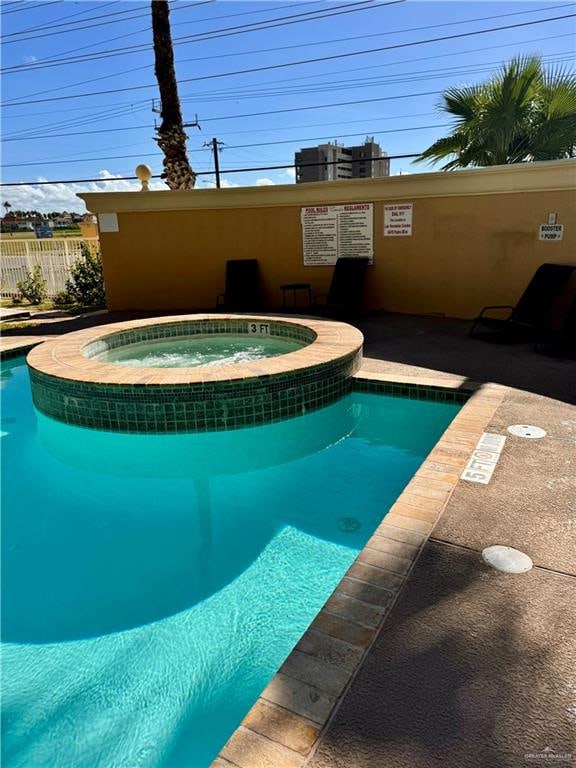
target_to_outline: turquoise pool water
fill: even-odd
[[[121,347],[111,349],[101,354],[95,359],[103,363],[112,363],[140,367],[151,367],[172,368],[236,364],[289,353],[303,347],[304,343],[290,338],[270,337],[256,337],[245,335],[210,334],[135,343]]]
[[[3,364],[2,482],[2,650],[3,768],[106,768],[117,767],[206,768],[303,633],[396,497],[458,410],[458,406],[357,393],[310,415],[267,426],[207,434],[139,436],[97,432],[56,423],[34,412],[23,358]],[[360,526],[352,531],[347,518],[354,518]]]

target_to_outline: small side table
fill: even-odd
[[[307,291],[308,295],[308,304],[312,306],[312,300],[311,285],[307,283],[293,283],[291,284],[285,284],[280,286],[282,293],[282,306],[285,307],[286,303],[287,292],[292,290],[293,298],[293,306],[297,306],[297,291]]]

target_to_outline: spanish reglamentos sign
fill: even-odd
[[[412,236],[412,225],[413,203],[400,203],[396,204],[384,205],[384,236]]]
[[[359,203],[328,206],[309,206],[301,209],[301,220],[303,240],[303,258],[305,266],[334,265],[339,257],[352,257],[369,258],[371,264],[373,260],[373,203]]]

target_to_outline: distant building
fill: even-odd
[[[23,231],[34,231],[34,226],[36,222],[35,218],[8,213],[1,219],[2,227],[2,231],[6,232]]]
[[[330,143],[308,148],[303,148],[295,154],[296,178],[297,183],[356,178],[376,178],[388,176],[390,169],[390,161],[382,151],[380,145],[374,142],[374,137],[367,137],[364,144],[357,146],[345,147],[336,143]]]
[[[72,226],[73,222],[72,214],[65,211],[53,218],[53,224],[55,228],[64,228]]]

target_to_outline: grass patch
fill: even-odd
[[[21,309],[25,311],[31,310],[38,311],[49,311],[56,310],[66,312],[73,314],[80,314],[105,309],[105,307],[90,306],[75,304],[60,305],[56,306],[52,300],[46,300],[37,305],[33,305],[26,301],[21,301],[15,302],[10,299],[2,299],[0,302],[0,307],[14,309]]]
[[[5,240],[21,240],[25,239],[32,240],[36,240],[35,232],[31,231],[22,231],[20,232],[4,232],[0,233],[0,239]],[[56,239],[64,237],[73,237],[77,238],[82,236],[80,228],[67,228],[69,229],[56,230],[58,229],[53,230],[53,238]]]
[[[35,327],[39,324],[27,321],[22,321],[20,322],[8,322],[0,323],[0,331],[17,330]]]

